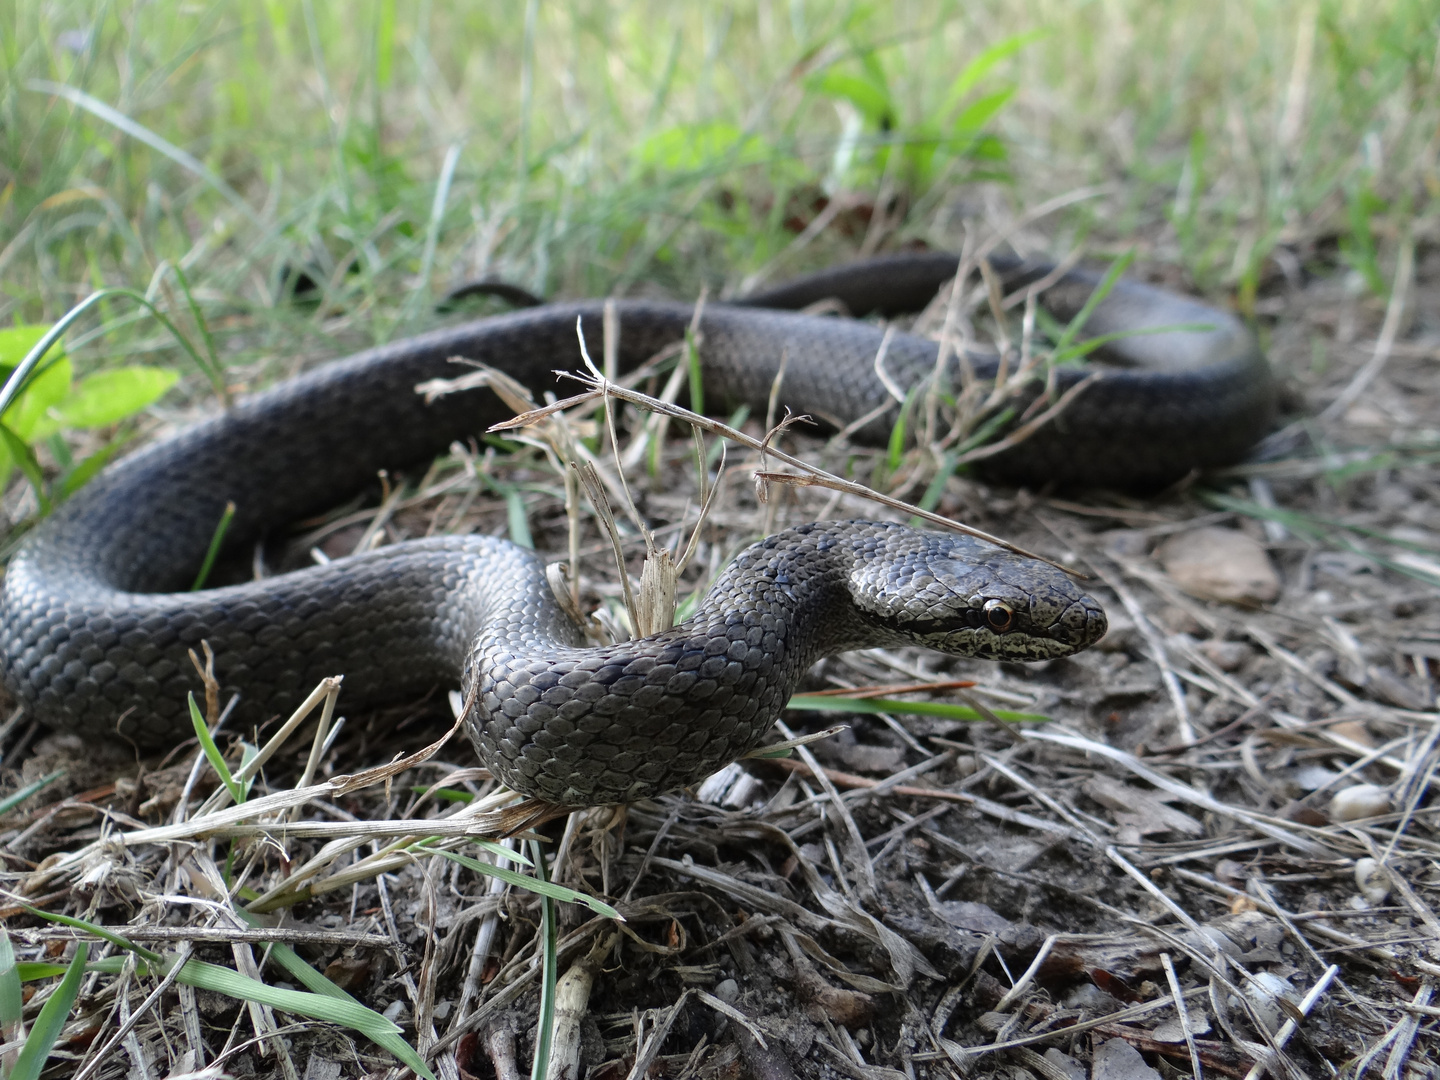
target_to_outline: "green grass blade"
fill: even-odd
[[[245,800],[245,789],[235,780],[213,738],[191,692],[187,696],[193,726],[205,756],[219,777],[236,804],[242,804]]]
[[[86,932],[102,939],[123,950],[134,953],[138,956],[152,963],[159,963],[162,959],[160,954],[144,948],[132,942],[109,928],[82,919],[42,910],[25,904],[25,909],[29,914],[42,919]],[[122,962],[124,958],[111,958]]]
[[[70,327],[91,307],[102,302],[107,296],[128,290],[112,290],[100,289],[77,304],[51,326],[45,334],[27,353],[21,361],[11,372],[0,392],[0,416],[4,415],[29,383],[41,360],[60,340]]]
[[[229,398],[222,371],[212,368],[169,318],[154,305],[144,294],[130,288],[106,287],[95,291],[67,311],[36,344],[10,374],[0,392],[0,416],[4,415],[30,382],[42,372],[37,369],[41,360],[79,318],[92,307],[116,296],[131,299],[146,309],[166,330],[189,356],[194,364],[211,383],[220,399],[228,405]]]
[[[64,473],[55,490],[56,501],[64,501],[101,471],[128,442],[128,437],[122,434],[82,460]]]
[[[88,957],[88,945],[81,941],[61,982],[42,1007],[31,1032],[17,1058],[8,1080],[38,1080],[46,1062],[59,1037],[79,992]]]
[[[240,1000],[256,1002],[299,1015],[340,1024],[365,1035],[428,1080],[435,1080],[417,1054],[401,1037],[399,1028],[380,1014],[359,1003],[306,964],[288,948],[283,956],[276,956],[290,972],[312,989],[310,993],[274,987],[223,966],[189,959],[177,977],[179,982]],[[172,968],[176,959],[142,949],[108,928],[79,919],[26,908],[36,916],[91,933],[136,954],[142,959],[141,970],[147,974],[164,974]],[[17,973],[26,980],[55,973],[57,965],[17,964]],[[114,974],[122,970],[126,958],[116,955],[89,965],[88,970]],[[308,976],[289,966],[291,961],[308,970]],[[272,949],[279,950],[285,947],[273,944]],[[38,1022],[32,1040],[40,1030]]]
[[[1082,358],[1116,340],[1177,332],[1209,332],[1217,329],[1214,323],[1179,323],[1152,327],[1139,328],[1108,333],[1089,338],[1062,349],[1057,346],[1051,358],[1052,364],[1064,364]]]
[[[348,1002],[370,1014],[366,1019],[371,1029],[364,1034],[417,1074],[429,1080],[436,1079],[416,1050],[397,1032],[386,1032],[383,1026],[391,1023],[382,1016],[367,1008],[309,964],[289,947],[280,943],[272,943],[268,946],[271,958],[314,994],[335,1000]],[[264,928],[264,922],[243,910],[240,915],[255,928]]]
[[[323,993],[291,990],[272,986],[223,966],[193,959],[186,962],[177,979],[196,988],[223,994],[234,999],[258,1003],[299,1015],[340,1024],[372,1038],[399,1035],[400,1029],[392,1022],[347,995],[342,999]]]
[[[24,1037],[23,1014],[23,995],[22,980],[8,932],[0,930],[0,1036],[6,1043],[17,1043]],[[13,1062],[0,1062],[0,1070],[6,1069]]]
[[[558,915],[553,897],[542,893],[542,906],[540,927],[542,967],[535,1050],[532,1066],[532,1080],[547,1080],[555,1025],[555,1002],[558,979]],[[537,881],[547,884],[544,855],[539,843],[532,840],[531,845]]]
[[[692,411],[700,415],[705,415],[705,400],[703,374],[698,341],[693,330],[687,327],[685,334],[685,362],[688,366],[687,381]]]
[[[26,89],[62,97],[148,146],[206,182],[246,216],[254,226],[263,228],[263,223],[246,201],[227,183],[190,154],[169,142],[111,106],[74,87],[45,80],[32,79],[26,82]]]
[[[427,228],[419,273],[413,296],[423,295],[428,290],[434,266],[437,245],[461,148],[461,143],[453,143],[448,147],[436,187]]]
[[[919,701],[915,702],[880,698],[853,698],[840,696],[794,695],[785,708],[801,711],[828,711],[867,714],[902,714],[935,716],[965,722],[988,719],[972,708],[940,702]],[[995,709],[994,714],[1004,721],[1014,723],[1040,723],[1049,721],[1049,716]]]
[[[1012,56],[1028,45],[1048,35],[1050,31],[1041,29],[1010,35],[982,52],[965,66],[949,88],[941,113],[949,112],[959,104],[976,84],[1000,62]]]
[[[887,474],[892,474],[899,468],[905,447],[909,422],[919,387],[911,387],[906,394],[888,440],[886,463]]]
[[[1080,310],[1069,322],[1055,344],[1053,352],[1057,356],[1064,354],[1084,327],[1093,312],[1111,291],[1125,271],[1134,260],[1136,252],[1132,249],[1113,261],[1104,277],[1093,291]]]
[[[1201,491],[1200,498],[1209,504],[1260,520],[1276,521],[1295,534],[1317,542],[1333,545],[1360,556],[1374,564],[1430,586],[1440,585],[1440,579],[1433,573],[1366,548],[1343,534],[1351,532],[1397,546],[1422,555],[1436,555],[1436,549],[1392,536],[1384,531],[1279,507],[1269,507],[1216,492]]]
[[[191,587],[191,591],[201,591],[210,574],[222,548],[225,536],[236,512],[236,504],[231,500],[226,505],[212,536],[210,543],[195,580]]]
[[[17,975],[22,983],[45,978],[52,978],[62,975],[66,970],[66,965],[44,962],[19,962],[16,966]],[[89,964],[87,970],[92,971],[99,970],[96,964]]]
[[[409,786],[412,793],[418,795],[428,794],[432,798],[442,802],[459,803],[471,803],[475,797],[471,793],[454,789],[445,788],[431,789],[429,785],[418,784]]]
[[[6,813],[26,800],[65,774],[65,770],[58,770],[28,785],[0,801],[0,814]]]
[[[458,853],[430,847],[423,843],[412,846],[412,851],[439,855],[479,873],[500,879],[508,883],[550,899],[566,902],[583,904],[596,913],[605,917],[618,920],[622,918],[613,907],[595,898],[546,880],[482,862]],[[506,850],[503,857],[514,859],[516,853]]]
[[[204,343],[212,372],[223,374],[224,366],[219,358],[211,332],[191,289],[188,279],[178,264],[172,264],[170,268],[177,279],[193,319]]]
[[[507,513],[507,528],[510,540],[519,546],[530,550],[534,550],[534,541],[529,525],[526,505],[520,489],[506,484],[502,489]]]
[[[959,451],[951,450],[944,454],[934,475],[929,482],[918,505],[924,510],[933,511],[938,504],[948,481],[955,473],[958,463]],[[910,523],[912,527],[922,527],[921,519],[913,516]]]

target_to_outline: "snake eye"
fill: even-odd
[[[1014,613],[1009,607],[999,600],[990,600],[984,605],[983,612],[986,623],[990,629],[998,633],[1002,633],[1010,629],[1014,619]]]

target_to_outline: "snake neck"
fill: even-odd
[[[484,762],[512,789],[564,806],[630,801],[693,782],[759,744],[810,665],[823,656],[877,642],[854,611],[846,583],[860,547],[842,537],[855,532],[854,522],[791,529],[747,549],[721,574],[693,618],[658,635],[599,648],[579,648],[572,639],[557,640],[527,604],[516,605],[513,625],[488,628],[481,634],[466,666],[466,698],[472,702],[468,729]]]

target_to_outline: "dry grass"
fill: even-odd
[[[557,1062],[577,1060],[590,1076],[1052,1077],[1102,1058],[1138,1077],[1128,1045],[1165,1075],[1425,1077],[1437,1055],[1436,666],[1440,661],[1440,439],[1433,365],[1440,354],[1440,268],[1433,253],[1437,102],[1433,13],[1427,4],[1052,4],[695,7],[665,37],[660,8],[572,2],[465,11],[437,4],[426,22],[394,5],[111,10],[21,3],[1,43],[0,314],[49,322],[103,283],[145,288],[195,343],[212,334],[234,388],[259,385],[315,357],[431,323],[431,299],[456,281],[497,272],[548,294],[664,290],[687,297],[918,239],[945,246],[1015,227],[1024,209],[1081,189],[1096,195],[1015,234],[1022,248],[1139,252],[1147,276],[1225,293],[1255,319],[1294,404],[1273,458],[1153,500],[993,491],[958,476],[933,486],[934,509],[1094,574],[1117,630],[1100,650],[1038,669],[949,663],[919,652],[853,654],[817,668],[808,689],[883,690],[929,710],[845,714],[839,736],[804,742],[836,717],[788,714],[795,759],[747,761],[693,795],[541,824],[553,880],[614,905],[623,924],[575,903],[560,907]],[[5,924],[22,962],[64,961],[82,937],[105,967],[85,977],[47,1075],[381,1076],[396,1059],[346,1024],[208,989],[19,905],[86,918],[176,961],[196,957],[282,989],[305,985],[285,952],[397,1025],[438,1076],[520,1076],[533,1053],[542,969],[539,898],[435,852],[470,853],[502,809],[440,701],[290,732],[238,808],[192,743],[159,762],[48,735],[17,712],[0,729],[9,789],[65,771],[3,819]],[[506,533],[577,565],[568,587],[615,628],[632,621],[606,533],[576,512],[578,490],[551,447],[480,445],[338,513],[294,543],[332,556],[434,532]],[[814,518],[889,514],[847,491],[772,482],[761,504],[751,476],[774,463],[750,448],[697,474],[690,445],[634,423],[619,428],[638,517],[661,545],[695,534],[679,606],[753,536]],[[1035,29],[1049,30],[986,74],[975,93],[1018,87],[993,126],[1009,150],[1010,184],[971,183],[995,162],[959,152],[931,177],[900,173],[959,71],[993,45]],[[1238,529],[1262,543],[1283,584],[1277,601],[1255,611],[1190,597],[1166,571],[1158,545],[1201,524]],[[935,476],[935,457],[824,444],[791,430],[779,448],[816,468],[918,502]],[[135,355],[178,358],[173,340],[115,303],[67,343],[82,371]],[[591,420],[572,418],[569,432],[618,508],[622,555],[634,574],[647,544],[623,512],[625,487]],[[886,132],[814,80],[828,70],[859,76],[877,56],[899,123]],[[79,88],[165,143],[152,149],[33,80]],[[1340,821],[1331,799],[1363,783],[1380,789],[1383,814]],[[209,392],[193,379],[144,428],[183,424]],[[106,432],[39,448],[51,471],[105,445]],[[36,977],[23,1017],[31,1028],[57,981]],[[12,523],[34,508],[24,484],[12,483],[3,505]],[[166,264],[185,266],[197,307],[177,291]],[[237,733],[226,747],[232,770],[249,754]],[[762,418],[730,418],[757,441]]]
[[[575,814],[547,846],[552,880],[610,901],[624,922],[564,906],[557,945],[562,971],[556,1055],[609,1078],[637,1067],[679,1076],[786,1075],[1052,1075],[1044,1050],[1105,1057],[1124,1045],[1206,1075],[1359,1075],[1365,1067],[1407,1076],[1434,1051],[1435,893],[1427,868],[1437,847],[1429,791],[1439,759],[1430,654],[1440,636],[1440,594],[1418,549],[1436,549],[1430,386],[1416,376],[1433,355],[1424,331],[1401,338],[1381,307],[1351,292],[1337,310],[1355,329],[1348,345],[1329,336],[1338,306],[1324,287],[1280,295],[1278,362],[1322,419],[1285,458],[1150,504],[998,494],[952,477],[938,506],[1093,573],[1117,627],[1101,650],[1041,669],[949,662],[921,652],[851,654],[816,670],[814,688],[890,687],[885,697],[962,697],[981,713],[1044,713],[1045,726],[906,713],[845,714],[848,731],[798,749],[798,759],[737,765],[698,792],[613,812]],[[6,840],[13,859],[55,852],[39,869],[11,874],[13,894],[120,929],[136,941],[218,957],[268,979],[259,942],[287,943],[401,1027],[439,1076],[513,1069],[532,1054],[540,963],[536,897],[432,854],[498,831],[484,776],[455,743],[358,775],[342,762],[383,761],[412,739],[381,718],[357,718],[315,752],[278,746],[263,769],[266,794],[230,809],[199,759],[17,816]],[[72,1063],[114,1046],[92,1075],[121,1075],[135,1060],[191,1062],[283,1076],[323,1066],[358,1076],[385,1060],[345,1028],[295,1022],[180,983],[161,989],[155,973],[93,981],[67,1031]],[[581,599],[628,618],[604,533],[575,513],[553,450],[540,444],[485,461],[455,460],[299,541],[335,553],[432,531],[525,531],[546,551],[576,550]],[[709,575],[749,536],[813,517],[886,514],[844,490],[775,484],[760,505],[750,474],[769,469],[755,423],[715,488],[714,508],[698,531],[689,585]],[[1185,595],[1153,557],[1156,542],[1206,523],[1265,533],[1251,513],[1268,501],[1286,507],[1265,542],[1285,584],[1278,602],[1259,612]],[[689,535],[700,500],[691,446],[679,439],[635,455],[657,465],[628,484],[653,537]],[[877,452],[785,435],[800,458],[855,475],[906,475]],[[21,959],[62,949],[76,933],[10,918]],[[1330,799],[1363,781],[1384,794],[1384,814],[1338,821]],[[1380,463],[1345,454],[1372,420],[1379,409],[1398,427]],[[64,740],[44,742],[25,767],[32,776],[67,756]],[[603,489],[625,492],[609,453],[590,453]],[[630,565],[647,546],[623,513],[617,527]],[[271,919],[257,930],[241,923],[216,889]],[[1421,270],[1404,294],[1422,310],[1433,281]],[[1316,333],[1335,351],[1324,369],[1309,364]],[[1363,382],[1344,414],[1322,407]],[[470,802],[436,801],[444,791],[469,792]],[[17,728],[22,750],[39,733]]]

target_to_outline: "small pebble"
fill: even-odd
[[[1046,1074],[1059,1080],[1062,1076],[1065,1080],[1088,1080],[1088,1070],[1079,1060],[1055,1048],[1045,1050],[1043,1057],[1053,1071]]]
[[[1254,607],[1276,600],[1280,592],[1280,580],[1264,546],[1247,534],[1236,529],[1207,526],[1170,536],[1157,550],[1156,556],[1167,574],[1184,591],[1200,598]]]
[[[1334,723],[1329,726],[1330,733],[1341,736],[1363,746],[1373,749],[1378,744],[1369,730],[1364,720],[1355,719]]]
[[[1214,640],[1207,640],[1198,645],[1198,651],[1219,669],[1226,672],[1234,672],[1239,670],[1249,658],[1255,654],[1255,650],[1245,642]]]
[[[1092,1052],[1091,1080],[1160,1080],[1160,1074],[1148,1065],[1138,1050],[1123,1038],[1112,1038],[1097,1045]]]
[[[739,997],[739,988],[737,982],[731,978],[726,978],[717,984],[714,989],[714,996],[727,1004],[733,1004]]]
[[[1378,907],[1384,904],[1390,892],[1389,873],[1375,858],[1363,857],[1356,861],[1354,871],[1356,883],[1363,897],[1371,907]]]
[[[1296,1002],[1294,989],[1288,981],[1270,972],[1259,971],[1243,984],[1245,993],[1250,1000],[1254,1012],[1270,1033],[1276,1033],[1288,1016],[1278,1002],[1281,997]]]
[[[1341,790],[1332,797],[1329,808],[1331,819],[1336,822],[1348,822],[1376,816],[1387,813],[1391,810],[1391,802],[1387,790],[1372,784],[1359,784]]]

